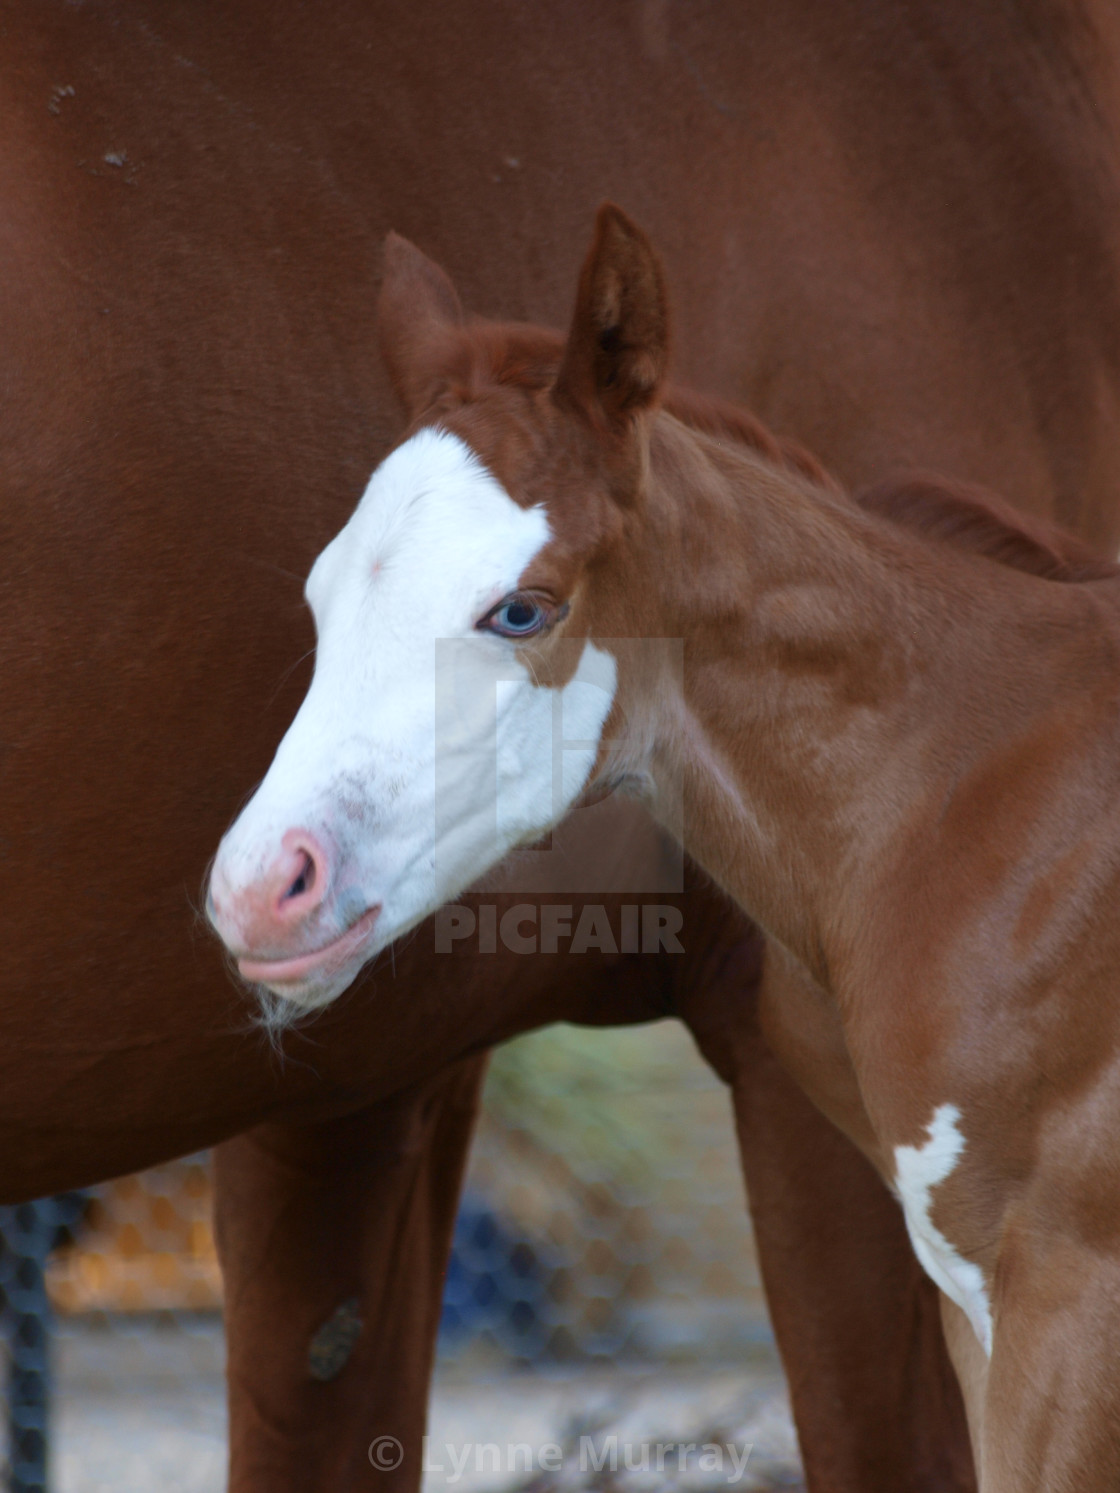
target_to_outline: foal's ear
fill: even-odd
[[[669,317],[666,281],[658,255],[644,232],[616,206],[605,202],[598,211],[592,244],[580,275],[575,308],[562,364],[554,389],[554,399],[576,409],[594,423],[616,428],[628,425],[630,417],[655,404],[666,375],[669,358]]]
[[[463,311],[456,291],[445,271],[405,238],[391,231],[386,239],[383,278],[378,305],[377,324],[380,349],[398,396],[410,420],[428,408],[449,375],[449,353],[455,331],[463,324]]]

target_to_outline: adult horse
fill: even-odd
[[[861,1161],[816,1120],[756,1038],[732,1059],[720,1025],[752,998],[751,949],[698,892],[689,958],[649,973],[625,956],[579,991],[545,961],[477,962],[451,990],[423,934],[386,975],[286,1042],[291,1060],[276,1064],[190,912],[207,858],[237,799],[264,769],[305,681],[284,675],[312,640],[296,580],[347,512],[398,425],[373,338],[374,271],[386,229],[405,231],[451,267],[469,297],[495,311],[558,322],[590,208],[605,194],[624,198],[664,244],[681,301],[680,372],[748,401],[854,481],[896,463],[948,465],[1114,545],[1116,252],[1111,72],[1117,51],[1107,12],[1085,4],[982,13],[962,0],[793,2],[743,20],[738,6],[441,4],[244,4],[218,13],[165,1],[3,6],[3,365],[2,836],[13,891],[1,915],[6,959],[0,1034],[4,1197],[79,1184],[259,1127],[219,1151],[219,1212],[231,1339],[232,1483],[237,1489],[361,1485],[369,1439],[386,1426],[412,1447],[398,1478],[412,1487],[441,1270],[484,1048],[513,1031],[554,1018],[637,1019],[677,1004],[732,1081],[771,1305],[785,1349],[811,1482],[850,1488],[951,1485],[955,1405],[931,1399],[943,1353],[894,1205]],[[340,1300],[361,1294],[367,1328],[345,1372],[328,1385],[307,1377],[307,1343]]]

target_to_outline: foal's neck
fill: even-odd
[[[642,514],[647,603],[641,624],[649,636],[684,638],[684,680],[663,676],[654,699],[626,702],[651,750],[647,767],[662,815],[676,796],[683,797],[683,836],[692,853],[761,924],[823,978],[854,907],[868,906],[872,879],[895,852],[919,801],[964,776],[1002,730],[1014,730],[1036,696],[1006,687],[1023,651],[1037,674],[1045,633],[1016,602],[1027,583],[1044,593],[1066,591],[922,539],[864,512],[850,499],[731,444],[703,437],[662,415],[653,435],[648,503]]]

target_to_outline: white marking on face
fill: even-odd
[[[302,827],[329,849],[332,884],[312,927],[300,928],[301,953],[326,945],[374,904],[382,906],[375,933],[353,966],[319,979],[269,987],[305,1005],[323,1004],[345,989],[366,959],[467,887],[515,845],[537,839],[564,816],[586,784],[616,687],[613,657],[586,644],[571,682],[561,689],[539,688],[515,644],[477,629],[476,622],[518,585],[522,572],[552,537],[543,508],[521,508],[459,438],[425,429],[392,453],[374,475],[352,518],[316,560],[305,590],[319,630],[315,669],[310,690],[257,793],[221,844],[214,874],[234,910],[238,889],[258,884],[286,831]],[[214,919],[230,947],[241,954],[235,910]],[[261,954],[276,959],[292,947],[287,935]]]
[[[927,1129],[928,1141],[921,1147],[900,1146],[895,1148],[895,1184],[904,1212],[907,1228],[918,1259],[932,1280],[966,1314],[980,1343],[990,1359],[992,1348],[992,1316],[986,1284],[980,1267],[962,1257],[931,1220],[932,1190],[951,1174],[967,1144],[959,1126],[961,1111],[950,1102],[937,1107]]]

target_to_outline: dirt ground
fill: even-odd
[[[590,1488],[608,1493],[657,1493],[661,1490],[796,1489],[803,1486],[782,1375],[773,1350],[761,1345],[736,1364],[719,1367],[640,1367],[508,1374],[469,1369],[463,1360],[441,1369],[435,1385],[425,1457],[425,1493],[563,1493]],[[58,1493],[221,1493],[225,1486],[225,1415],[220,1324],[210,1320],[189,1331],[139,1323],[127,1332],[68,1329],[59,1346],[51,1487]],[[395,1457],[390,1428],[370,1426],[368,1455],[387,1464]]]

